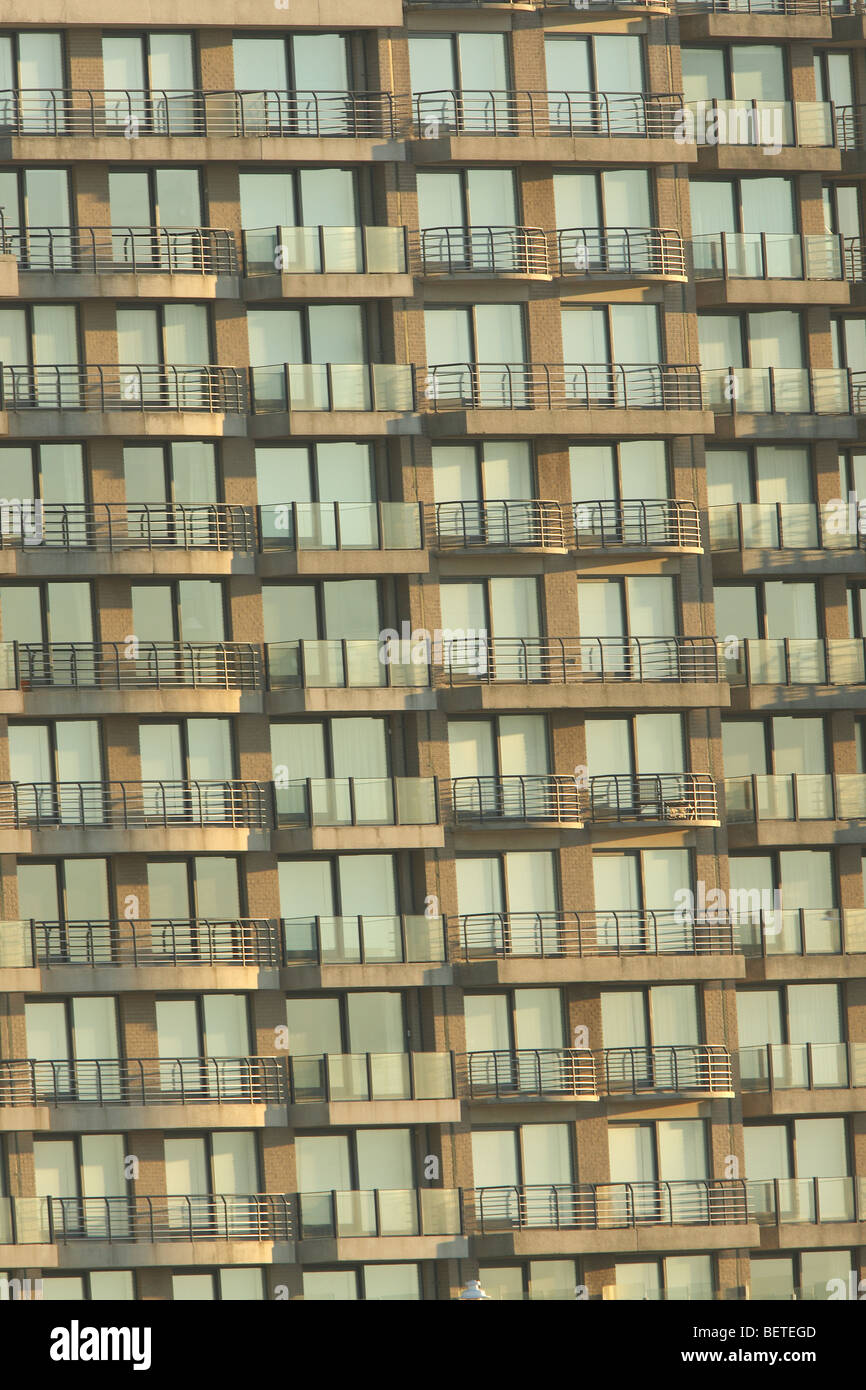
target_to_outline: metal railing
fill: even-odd
[[[506,682],[522,684],[575,684],[616,681],[665,681],[688,682],[718,681],[719,669],[716,639],[709,637],[621,637],[527,638],[498,638],[462,641],[444,646],[441,663],[435,669],[436,683],[449,686]]]
[[[322,226],[278,226],[265,228],[245,229],[242,233],[244,274],[250,276],[269,274],[305,274],[342,273],[365,274],[406,274],[409,268],[407,231],[404,227],[359,225],[343,227]]]
[[[733,1094],[731,1055],[724,1046],[695,1044],[645,1047],[618,1047],[604,1049],[595,1053],[599,1090],[606,1095],[630,1094],[635,1095],[663,1092],[697,1092],[714,1095]]]
[[[851,151],[863,149],[866,145],[866,108],[862,105],[835,106],[835,124],[836,142],[843,151]]]
[[[598,1184],[559,1184],[483,1187],[463,1194],[468,1232],[483,1235],[525,1229],[634,1229],[646,1225],[711,1225],[744,1224],[748,1218],[746,1183],[742,1180],[697,1179],[668,1182],[629,1182]]]
[[[454,1061],[452,1052],[383,1052],[347,1054],[332,1053],[313,1056],[293,1056],[287,1059],[290,1103],[358,1101],[430,1100],[453,1099],[455,1095]]]
[[[788,16],[800,15],[809,16],[841,15],[854,13],[854,0],[677,0],[677,9],[685,14],[691,9],[716,13],[773,15]]]
[[[860,819],[866,816],[866,773],[832,774],[789,773],[785,774],[756,774],[725,778],[726,819],[730,823],[754,822],[764,820],[802,821]]]
[[[0,90],[0,133],[29,136],[37,135],[133,138],[159,136],[284,138],[305,137],[388,138],[396,134],[395,99],[389,92],[254,90],[153,89],[149,90],[28,88]]]
[[[594,1054],[587,1050],[544,1048],[546,1049],[480,1050],[458,1055],[455,1059],[459,1093],[471,1099],[501,1099],[534,1096],[599,1099]]]
[[[104,227],[52,227],[14,226],[5,222],[0,210],[0,253],[14,255],[21,271],[91,273],[185,273],[203,275],[237,275],[238,263],[234,238],[228,230],[203,227],[130,227],[113,225]]]
[[[42,409],[89,411],[189,411],[209,413],[243,414],[248,410],[246,370],[239,368],[209,365],[181,366],[174,365],[156,366],[75,364],[27,366],[3,364],[0,368],[0,409],[11,411]]]
[[[429,777],[397,777],[360,778],[356,777],[293,779],[275,788],[277,826],[281,828],[327,826],[359,826],[410,825],[417,826],[438,824],[440,819],[436,779]]]
[[[852,373],[848,368],[749,368],[730,366],[726,368],[701,370],[701,383],[705,409],[726,414],[743,413],[849,414],[866,408],[866,373]]]
[[[663,139],[674,140],[681,126],[682,95],[674,93],[606,93],[571,91],[501,89],[493,90],[445,89],[413,94],[412,105],[416,135],[515,135]]]
[[[840,118],[841,109],[832,102],[706,98],[682,103],[680,138],[701,146],[746,146],[774,151],[783,147],[833,147],[842,145],[843,133]]]
[[[369,362],[358,364],[325,363],[307,364],[277,364],[250,368],[251,411],[256,415],[291,410],[317,411],[383,411],[410,412],[416,408],[414,367],[407,365]]]
[[[578,548],[633,547],[657,547],[700,550],[701,546],[700,516],[696,503],[690,500],[666,499],[609,499],[578,501],[571,506]]]
[[[716,823],[719,819],[716,785],[711,776],[695,773],[669,773],[665,774],[617,775],[597,775],[588,777],[588,790],[584,794],[587,802],[585,819],[595,822],[622,821],[652,821],[668,823],[693,822]]]
[[[863,239],[858,236],[843,238],[843,259],[844,275],[847,280],[854,282],[860,281],[866,278],[866,261],[864,257]]]
[[[4,1243],[21,1244],[66,1244],[93,1241],[122,1244],[212,1240],[229,1241],[287,1242],[294,1237],[294,1194],[242,1194],[76,1197],[30,1197],[0,1198],[0,1229]]]
[[[459,408],[502,409],[613,409],[702,410],[701,369],[689,364],[550,364],[514,362],[493,364],[462,363],[430,365],[419,399],[426,409],[434,411]]]
[[[547,237],[542,228],[519,226],[442,226],[422,229],[411,242],[413,257],[421,274],[427,275],[480,274],[509,274],[525,276],[550,274]]]
[[[757,232],[737,233],[723,231],[693,237],[692,241],[695,275],[699,278],[720,278],[725,280],[739,278],[811,280],[840,280],[845,278],[846,266],[853,263],[853,258],[847,254],[845,240],[839,235],[827,233],[818,235]]]
[[[866,683],[866,641],[861,638],[835,639],[809,638],[775,638],[771,639],[739,639],[737,648],[733,652],[724,640],[719,640],[720,658],[726,678],[731,685],[831,685],[846,686]]]
[[[741,1047],[738,1054],[742,1090],[761,1092],[792,1089],[855,1088],[866,1086],[866,1043],[840,1043],[770,1043]]]
[[[839,503],[822,505],[808,502],[766,502],[746,503],[739,502],[711,506],[708,510],[710,549],[717,551],[768,548],[776,549],[795,548],[850,550],[863,546],[863,539],[858,530],[859,513],[855,509],[853,518],[849,518],[847,503],[840,507]]]
[[[669,9],[668,0],[403,0],[408,8],[480,8],[491,6],[502,8],[513,6],[535,9],[579,10],[593,8],[606,9],[624,6],[638,8],[646,8]]]
[[[123,919],[0,922],[0,966],[52,967],[203,966],[277,967],[285,963],[278,922],[272,919],[144,918],[132,921]]]
[[[586,813],[586,794],[580,790],[574,776],[540,775],[468,776],[457,777],[441,784],[442,801],[452,820],[458,824],[512,821],[518,823],[533,822],[582,824]]]
[[[579,275],[590,277],[596,274],[621,275],[655,275],[684,277],[687,272],[684,243],[680,234],[673,229],[649,227],[599,228],[579,227],[559,230],[551,236],[551,257],[554,273],[564,277]]]
[[[460,1189],[432,1188],[417,1189],[305,1192],[297,1195],[297,1238],[431,1236],[460,1234],[463,1229],[462,1193]]]
[[[812,1224],[862,1221],[866,1216],[866,1178],[851,1176],[751,1180],[747,1182],[749,1218],[761,1225]]]
[[[416,914],[384,915],[365,914],[352,916],[321,915],[282,919],[284,965],[296,965],[430,963],[444,962],[446,958],[445,924],[442,917]]]
[[[429,546],[444,550],[483,547],[557,549],[566,549],[570,541],[563,505],[557,501],[529,499],[523,500],[458,500],[428,504],[424,510],[425,528]]]
[[[866,953],[866,909],[810,908],[763,910],[753,901],[761,896],[756,890],[733,890],[729,894],[732,916],[734,916],[734,900],[739,901],[735,916],[737,936],[744,954],[750,957],[769,957],[781,955],[832,955]]]
[[[302,639],[293,642],[271,643],[266,645],[267,683],[270,690],[344,688],[384,688],[421,689],[430,686],[430,669],[426,651],[423,660],[416,659],[415,645],[410,642],[370,639]]]
[[[260,1056],[214,1058],[202,1056],[183,1058],[69,1060],[17,1059],[0,1061],[0,1106],[79,1105],[247,1104],[260,1105],[285,1105],[289,1099],[288,1058]]]
[[[418,549],[424,545],[421,504],[410,502],[289,502],[282,504],[264,504],[257,508],[262,551],[286,549],[303,550],[339,550]]]
[[[269,828],[272,822],[272,784],[243,781],[213,781],[150,780],[125,781],[0,782],[0,829],[128,829],[188,826],[216,826],[257,829]]]
[[[11,667],[14,688],[22,690],[53,689],[74,689],[127,690],[188,688],[192,689],[253,690],[262,688],[262,666],[260,648],[248,643],[149,642],[0,643],[0,672]]]
[[[739,950],[735,928],[727,922],[711,923],[684,921],[680,912],[672,909],[647,911],[531,912],[507,913],[492,912],[467,914],[447,919],[455,937],[454,949],[464,961],[513,958],[614,957],[637,955],[733,955]]]
[[[38,502],[32,526],[25,511],[0,502],[0,550],[36,546],[66,550],[85,549],[113,552],[134,549],[211,549],[225,551],[252,552],[256,544],[256,521],[254,508],[227,504],[95,503]]]
[[[591,776],[583,784],[575,776],[547,775],[461,776],[443,784],[443,799],[454,822],[551,822],[560,823],[652,821],[668,823],[695,822],[717,823],[719,817],[715,782],[709,775],[690,773]]]

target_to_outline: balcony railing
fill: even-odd
[[[683,239],[675,230],[651,227],[599,228],[580,227],[558,230],[551,238],[551,258],[555,274],[565,277],[576,275],[590,276],[598,274],[619,275],[659,275],[684,277],[687,272]]]
[[[846,1176],[829,1177],[784,1178],[752,1181],[747,1182],[749,1218],[763,1225],[807,1224],[862,1221],[866,1216],[866,1178]]]
[[[601,682],[640,681],[710,682],[720,679],[715,638],[657,637],[623,637],[525,638],[501,638],[461,641],[447,646],[436,672],[437,683],[449,686],[504,683],[531,684],[577,684]]]
[[[846,264],[853,259],[846,256],[846,246],[842,236],[831,234],[812,235],[758,232],[743,233],[717,232],[694,237],[692,243],[695,274],[698,278],[727,280],[741,278],[811,280],[840,280],[846,277]]]
[[[772,1092],[776,1090],[866,1087],[866,1043],[801,1043],[770,1043],[739,1048],[739,1058],[742,1090]]]
[[[294,642],[267,644],[268,685],[271,690],[304,689],[363,688],[367,689],[384,688],[416,689],[430,687],[430,673],[428,660],[412,660],[413,644],[372,639],[302,639]]]
[[[591,776],[584,785],[575,776],[545,775],[463,776],[446,783],[452,818],[457,822],[553,822],[560,823],[653,821],[669,823],[718,821],[716,788],[712,778],[701,773]]]
[[[316,411],[390,411],[409,412],[415,408],[414,372],[410,365],[368,363],[356,364],[321,363],[317,364],[281,364],[250,368],[252,412],[262,414],[291,410]]]
[[[845,109],[823,101],[738,100],[709,98],[683,103],[681,133],[701,146],[752,146],[774,151],[783,147],[843,147],[844,132],[841,114]]]
[[[849,954],[866,952],[866,909],[806,908],[763,911],[751,899],[761,899],[757,890],[731,890],[732,912],[734,898],[741,899],[742,903],[736,914],[737,925],[736,930],[744,954],[751,957],[784,955]]]
[[[240,781],[160,781],[64,782],[52,783],[0,782],[0,829],[143,829],[189,826],[265,829],[271,825],[271,784]]]
[[[667,0],[403,0],[408,8],[483,8],[489,6],[504,8],[514,5],[523,8],[566,10],[595,8],[604,9],[614,8],[623,5],[630,7],[668,9]]]
[[[0,1198],[0,1242],[15,1244],[66,1244],[93,1241],[122,1244],[212,1240],[229,1241],[287,1242],[294,1237],[294,1194],[266,1194],[242,1195],[200,1195]]]
[[[379,916],[366,914],[353,916],[322,915],[283,919],[284,964],[295,965],[429,963],[444,962],[446,958],[444,919],[440,916],[412,914]]]
[[[335,1053],[315,1056],[293,1056],[287,1059],[290,1103],[312,1102],[423,1100],[453,1099],[455,1093],[454,1064],[451,1052],[384,1052],[376,1053],[339,1054]]]
[[[256,690],[262,687],[262,666],[259,648],[248,643],[136,642],[111,643],[0,643],[0,687],[28,690],[47,689],[106,690],[185,689]]]
[[[276,786],[276,804],[277,826],[286,828],[306,826],[353,827],[395,825],[413,826],[432,825],[440,822],[436,780],[429,777],[389,777],[369,778],[345,777],[296,779]]]
[[[550,274],[547,237],[541,228],[518,226],[442,226],[421,230],[412,248],[421,274],[428,275],[478,274],[509,274],[523,276],[537,275],[545,276]]]
[[[618,1047],[601,1050],[595,1054],[599,1088],[602,1093],[609,1095],[629,1094],[634,1095],[664,1092],[696,1092],[713,1095],[733,1093],[731,1057],[726,1047],[704,1044],[645,1047]]]
[[[259,506],[258,511],[262,550],[339,550],[418,549],[423,545],[420,504],[411,502],[292,502]]]
[[[680,913],[673,909],[657,911],[600,911],[581,913],[532,912],[504,913],[495,912],[467,914],[448,920],[457,930],[460,957],[466,961],[509,958],[616,957],[638,955],[684,954],[689,955],[734,954],[738,948],[735,928],[727,923],[684,922]]]
[[[413,95],[412,102],[416,136],[461,135],[516,135],[621,138],[674,139],[681,126],[682,97],[678,94],[628,93],[503,89],[495,90],[433,90]]]
[[[17,1059],[0,1061],[0,1106],[20,1106],[81,1104],[103,1106],[114,1105],[219,1104],[285,1105],[289,1097],[288,1058],[260,1056],[242,1057],[218,1057],[76,1060]]]
[[[690,500],[666,499],[608,499],[579,501],[573,504],[572,510],[578,549],[618,547],[701,549],[700,517],[696,503]]]
[[[866,683],[866,643],[864,639],[777,638],[773,639],[740,639],[737,650],[730,653],[724,640],[720,640],[720,659],[726,672],[726,678],[731,685],[854,685]]]
[[[616,775],[595,775],[588,778],[586,819],[597,823],[612,821],[630,822],[652,821],[669,823],[692,822],[718,822],[719,815],[715,782],[709,775],[690,773],[670,773],[666,774]]]
[[[698,1179],[667,1182],[643,1182],[592,1184],[559,1183],[524,1187],[514,1186],[483,1187],[463,1194],[468,1231],[481,1235],[531,1229],[633,1229],[647,1225],[741,1225],[748,1219],[746,1184],[743,1180]]]
[[[457,824],[494,822],[582,824],[585,817],[586,794],[580,790],[573,776],[544,775],[470,776],[457,777],[441,785],[452,818]]]
[[[854,13],[854,0],[677,0],[677,9],[685,14],[691,9],[713,13],[793,16],[798,15],[811,16],[840,15]]]
[[[109,90],[28,88],[0,90],[0,130],[3,134],[132,138],[155,136],[285,138],[309,137],[388,138],[395,134],[394,96],[387,92],[323,92],[268,89],[244,91],[191,89]]]
[[[298,1194],[297,1234],[300,1239],[458,1235],[463,1229],[462,1194],[459,1189],[431,1188],[417,1189],[306,1192]]]
[[[428,409],[435,411],[461,408],[492,409],[615,409],[702,410],[700,368],[690,365],[664,364],[549,364],[514,362],[493,364],[461,363],[431,365],[421,394]]]
[[[22,366],[3,364],[0,368],[0,409],[10,411],[38,409],[89,411],[185,411],[226,414],[242,414],[248,410],[246,372],[238,368],[219,366],[56,365]]]
[[[46,921],[31,920],[0,923],[0,968],[33,967],[56,968],[71,967],[176,966],[278,966],[285,963],[277,921],[266,919],[163,919],[68,920]]]
[[[842,150],[847,151],[862,150],[866,144],[866,108],[862,105],[849,105],[835,107],[835,123],[837,143]]]
[[[723,414],[750,413],[848,414],[866,408],[866,373],[853,373],[844,368],[811,369],[803,368],[747,368],[731,366],[725,368],[701,371],[701,378],[705,408]]]
[[[0,500],[0,549],[16,549],[37,546],[65,550],[87,549],[112,552],[136,549],[211,549],[225,551],[251,552],[255,548],[256,534],[255,514],[253,508],[224,504],[96,503],[34,502],[32,515],[26,506]]]
[[[822,506],[805,502],[767,502],[763,503],[733,503],[711,506],[708,510],[711,549],[715,551],[745,550],[751,548],[768,548],[772,549],[799,548],[845,550],[858,549],[864,542],[857,529],[859,514],[855,511],[851,527],[847,506],[840,512],[837,505]]]
[[[244,273],[249,276],[280,273],[291,274],[404,274],[408,272],[407,238],[405,228],[382,226],[359,226],[339,227],[319,226],[281,226],[243,230]]]
[[[434,503],[425,508],[425,527],[430,545],[441,550],[496,547],[506,549],[538,548],[566,549],[569,543],[569,533],[562,504],[557,501],[532,500],[458,500]]]
[[[202,275],[234,275],[239,272],[234,238],[228,230],[199,227],[130,227],[113,225],[105,227],[19,227],[5,223],[0,210],[0,253],[14,255],[22,271],[111,274],[124,273],[182,273]]]
[[[547,1048],[543,1049],[495,1050],[479,1050],[460,1055],[455,1059],[460,1093],[471,1099],[504,1099],[548,1096],[575,1099],[598,1099],[595,1059],[593,1052],[585,1050]]]
[[[726,817],[729,823],[769,820],[798,821],[859,819],[866,816],[866,773],[832,775],[826,774],[791,773],[771,775],[753,775],[725,778]]]

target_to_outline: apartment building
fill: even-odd
[[[493,1299],[816,1299],[851,1296],[866,1262],[866,919],[863,866],[866,813],[866,442],[866,288],[862,239],[866,17],[861,0],[422,0],[152,0],[147,28],[103,0],[5,0],[0,46],[0,1296],[72,1300],[449,1300],[475,1278]]]

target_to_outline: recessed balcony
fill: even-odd
[[[285,1060],[289,1104],[296,1109],[289,1119],[292,1124],[340,1122],[341,1107],[345,1104],[353,1106],[351,1122],[364,1123],[365,1117],[353,1107],[362,1103],[398,1106],[388,1118],[393,1120],[396,1114],[422,1122],[436,1123],[445,1120],[459,1120],[459,1104],[437,1105],[436,1102],[455,1102],[454,1058],[450,1052],[382,1052],[370,1053],[293,1056]],[[304,1114],[304,1106],[316,1106],[314,1114],[308,1119]],[[325,1115],[320,1111],[323,1104],[329,1108]],[[375,1115],[367,1119],[375,1124]]]
[[[683,103],[680,116],[680,137],[698,148],[698,168],[708,172],[765,169],[767,152],[772,152],[774,167],[782,172],[840,172],[842,167],[841,151],[853,137],[852,122],[844,113],[851,110],[824,101],[750,100],[707,98]]]
[[[19,292],[28,298],[42,298],[70,292],[99,296],[171,297],[176,296],[216,297],[216,283],[203,287],[202,279],[237,278],[239,271],[234,238],[228,230],[203,227],[140,227],[136,226],[64,227],[17,227],[6,222],[0,209],[0,253],[14,256],[20,273]],[[237,285],[228,287],[237,296]],[[70,283],[67,276],[79,277]]]
[[[712,506],[708,509],[710,547],[716,566],[724,553],[739,552],[741,568],[778,570],[783,556],[773,553],[764,557],[761,552],[793,551],[792,561],[797,570],[804,564],[836,572],[852,568],[859,572],[864,566],[866,543],[859,530],[856,505],[851,516],[848,504],[841,500],[823,505],[807,502],[732,503]],[[744,552],[759,552],[746,558]]]
[[[456,777],[441,784],[441,793],[448,817],[458,827],[482,828],[491,825],[501,828],[509,825],[519,827],[529,824],[582,827],[586,814],[586,798],[574,776],[541,775],[472,776]]]
[[[591,776],[583,783],[575,776],[547,775],[462,776],[442,784],[443,799],[451,819],[458,826],[549,824],[581,827],[585,824],[645,822],[719,824],[715,783],[708,775],[689,773],[660,774]]]
[[[551,272],[546,234],[542,228],[519,226],[442,226],[422,229],[411,241],[413,263],[419,275],[473,278],[486,277],[550,278]]]
[[[440,964],[446,961],[444,919],[438,915],[409,914],[380,916],[366,914],[351,916],[322,915],[283,919],[284,963],[290,967],[365,966],[371,967],[420,964]]]
[[[621,8],[669,10],[668,0],[404,0],[407,9],[482,9],[486,8],[536,10],[597,10]]]
[[[204,1057],[80,1060],[7,1059],[0,1062],[0,1107],[131,1107],[252,1105],[257,1106],[285,1106],[290,1099],[289,1058],[260,1056],[211,1058]]]
[[[586,792],[586,820],[596,824],[644,822],[717,825],[719,820],[716,786],[711,776],[689,772],[633,775],[590,775]]]
[[[426,572],[429,567],[421,504],[412,502],[294,502],[283,504],[265,504],[258,507],[259,548],[262,554],[259,567],[263,574],[378,574],[387,573],[416,574]]]
[[[860,266],[859,249],[855,249],[854,239],[831,234],[812,235],[757,232],[742,233],[720,232],[693,237],[692,249],[699,307],[739,304],[777,307],[787,304],[825,304],[843,306],[851,303],[851,281],[863,278],[854,273]]]
[[[826,1223],[859,1223],[866,1218],[866,1178],[851,1176],[826,1177],[780,1178],[762,1181],[750,1180],[747,1184],[749,1219],[763,1226],[785,1226],[822,1225]],[[798,1237],[805,1241],[810,1238],[798,1232]],[[821,1243],[813,1238],[808,1243]]]
[[[154,552],[173,552],[180,567],[213,567],[217,562],[212,552],[223,552],[229,562],[234,555],[251,554],[257,549],[256,509],[226,504],[98,503],[44,502],[36,499],[32,504],[0,501],[0,565],[6,570],[42,568],[67,573],[67,562],[56,553],[75,555],[75,570],[90,567],[89,572],[112,567],[123,573],[154,570]],[[118,564],[97,561],[89,552],[118,554]],[[159,562],[170,566],[171,559],[168,555]]]
[[[806,908],[765,911],[760,906],[760,893],[755,890],[732,890],[730,896],[733,915],[735,901],[739,904],[735,913],[737,936],[744,955],[754,961],[761,957],[765,964],[777,957],[809,957],[809,977],[838,978],[841,963],[832,957],[862,954],[866,949],[866,909]],[[781,978],[789,968],[783,961],[778,969],[766,968],[763,978]]]
[[[616,142],[628,139],[641,141],[643,159],[662,158],[666,161],[688,162],[690,156],[680,138],[682,97],[675,93],[601,93],[585,91],[525,90],[510,89],[476,90],[468,89],[419,92],[411,97],[416,159],[442,159],[441,141],[463,141],[464,146],[454,146],[455,158],[465,151],[467,140],[482,150],[485,139],[523,137],[526,159],[569,159],[567,140],[581,143],[589,158],[604,159],[610,141],[613,161],[625,157],[616,153]]]
[[[427,506],[424,513],[425,533],[430,547],[444,553],[468,549],[541,550],[566,551],[571,543],[571,528],[568,523],[567,510],[561,502],[535,499],[517,500],[459,500],[439,502]]]
[[[350,297],[411,297],[413,293],[406,228],[370,225],[338,227],[320,226],[281,226],[243,230],[243,250],[244,296],[249,303],[284,296],[314,299]]]

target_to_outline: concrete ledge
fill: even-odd
[[[638,136],[617,138],[584,136],[579,137],[517,133],[503,136],[475,133],[442,136],[428,140],[415,136],[408,141],[411,158],[415,164],[515,162],[516,157],[523,163],[552,163],[564,165],[582,163],[598,167],[657,164],[693,165],[698,163],[698,147],[692,143],[680,143],[672,138],[646,139]]]
[[[192,1104],[148,1104],[142,1105],[98,1104],[76,1104],[0,1107],[0,1132],[31,1131],[42,1133],[75,1132],[119,1132],[154,1129],[162,1131],[192,1129],[255,1129],[267,1127],[286,1127],[286,1107],[236,1103],[219,1104],[212,1101]]]
[[[249,416],[249,436],[254,439],[271,439],[291,435],[356,439],[393,435],[418,435],[422,434],[421,417],[413,412],[367,411],[283,411]]]
[[[288,549],[281,551],[265,551],[258,554],[257,572],[263,577],[287,577],[297,575],[320,575],[324,576],[405,574],[412,575],[430,573],[430,551],[423,549],[399,550],[356,550],[352,549],[326,550],[302,549],[298,551]]]
[[[20,295],[33,300],[95,299],[108,298],[119,300],[147,299],[238,300],[241,294],[241,281],[238,275],[201,274],[188,272],[142,271],[116,271],[104,273],[67,271],[37,271],[21,270],[19,279],[20,288],[6,292],[0,275],[0,298]]]
[[[270,842],[271,852],[300,853],[310,851],[389,850],[439,848],[444,847],[444,828],[440,825],[405,826],[384,825],[378,826],[333,827],[329,826],[304,827],[296,829],[282,828],[271,833]]]
[[[304,29],[398,27],[403,24],[401,0],[304,0],[303,14],[273,12],[259,0],[186,0],[182,12],[175,0],[140,0],[134,15],[117,7],[116,0],[11,0],[4,0],[4,23],[14,26],[87,26],[106,26],[114,30],[129,26],[136,28],[216,28],[273,29],[280,24],[289,27],[296,24]]]
[[[866,841],[866,820],[804,820],[796,821],[774,820],[760,820],[756,822],[726,822],[729,847],[740,849],[755,846],[803,846],[845,844],[859,844]]]
[[[239,854],[256,851],[267,852],[270,847],[270,831],[214,826],[196,827],[176,826],[130,829],[108,829],[95,826],[88,829],[76,827],[29,830],[0,830],[0,852],[22,854],[71,855],[99,856],[105,854],[139,853],[145,855],[195,853]]]
[[[18,298],[19,294],[18,264],[15,256],[3,254],[0,258],[0,299],[11,298]]]
[[[206,575],[255,574],[257,557],[253,553],[223,551],[201,548],[130,549],[112,552],[73,547],[69,551],[43,546],[33,546],[18,550],[0,549],[0,575],[73,577],[97,575],[115,575],[133,578],[140,575]]]
[[[297,1262],[303,1266],[348,1261],[384,1261],[388,1262],[457,1259],[467,1258],[469,1251],[469,1241],[466,1236],[455,1234],[435,1236],[408,1235],[400,1236],[306,1239],[297,1241]]]
[[[279,969],[265,966],[237,966],[227,965],[206,965],[76,966],[0,968],[0,991],[19,992],[43,992],[50,995],[89,993],[106,993],[141,990],[158,992],[176,990],[190,992],[201,990],[239,992],[258,990],[279,990],[288,987]]]
[[[739,13],[717,14],[697,13],[693,14],[678,10],[681,41],[686,43],[702,39],[731,39],[754,43],[766,40],[779,43],[801,40],[827,41],[838,36],[829,15],[811,15],[783,14],[774,15]]]
[[[4,1269],[23,1268],[50,1270],[99,1270],[156,1267],[235,1265],[292,1264],[296,1262],[296,1246],[294,1241],[282,1242],[241,1240],[129,1242],[125,1243],[92,1238],[54,1244],[0,1245],[0,1260]]]
[[[318,1102],[289,1105],[287,1109],[289,1127],[296,1129],[314,1129],[336,1126],[424,1125],[459,1124],[461,1120],[461,1101],[456,1099],[417,1100]]]
[[[795,712],[811,713],[818,709],[848,709],[861,713],[866,699],[866,688],[862,685],[817,686],[807,685],[780,686],[776,685],[753,685],[731,688],[731,708],[736,711],[782,710],[789,713]]]
[[[759,1227],[754,1223],[730,1224],[701,1224],[668,1226],[654,1223],[648,1223],[633,1229],[628,1228],[551,1230],[539,1229],[473,1236],[471,1240],[472,1255],[479,1257],[508,1256],[562,1255],[581,1253],[711,1250],[734,1248],[755,1248],[762,1244]]]
[[[244,437],[247,432],[247,416],[243,414],[224,414],[199,411],[180,412],[152,409],[121,411],[32,409],[0,412],[0,433],[14,439],[43,440],[110,437],[162,437],[199,438]]]
[[[852,283],[846,280],[731,278],[725,280],[714,280],[698,278],[695,283],[698,309],[725,306],[768,307],[779,308],[791,305],[821,305],[833,307],[850,306]]]
[[[802,413],[771,414],[765,413],[736,412],[732,414],[716,414],[714,431],[716,440],[745,439],[775,439],[789,443],[793,440],[852,440],[858,438],[858,417],[847,414],[830,414],[822,415]],[[707,432],[713,435],[713,428]]]
[[[425,433],[433,437],[463,439],[466,435],[517,437],[541,435],[567,435],[572,437],[597,435],[614,438],[630,435],[635,437],[713,434],[715,418],[711,412],[699,410],[611,409],[587,409],[577,407],[557,409],[458,409],[427,413],[423,416]]]
[[[406,143],[386,137],[358,138],[337,136],[307,137],[271,137],[220,135],[143,135],[136,139],[126,139],[120,132],[116,137],[105,135],[0,135],[0,162],[75,164],[91,162],[115,164],[189,163],[300,164],[330,164],[337,165],[406,162]],[[280,14],[266,6],[263,12],[269,27],[280,26]],[[239,21],[235,18],[229,21],[229,27],[237,28]],[[213,18],[210,14],[205,25],[213,27]],[[561,149],[557,159],[569,158]],[[191,22],[186,16],[183,22],[187,28]],[[508,158],[514,159],[513,147]],[[681,150],[690,147],[673,146]]]
[[[666,980],[691,980],[746,979],[745,959],[740,955],[678,955],[660,951],[658,955],[611,957],[600,956],[549,958],[519,958],[469,963],[455,962],[453,968],[455,982],[465,989],[482,986],[563,983],[580,981],[614,983]]]
[[[265,697],[264,711],[271,716],[309,712],[322,713],[404,712],[437,709],[439,704],[436,692],[429,688],[407,690],[399,687],[368,689],[354,687],[350,689],[313,689],[269,692]]]
[[[736,578],[744,576],[765,574],[774,578],[784,574],[801,578],[805,569],[811,574],[866,574],[866,549],[862,547],[847,549],[826,549],[822,548],[802,549],[777,548],[712,551],[713,578]]]
[[[170,714],[215,715],[258,714],[263,712],[264,696],[262,691],[221,690],[204,687],[197,689],[147,689],[119,690],[45,688],[23,691],[0,691],[0,714],[23,715],[36,718],[63,717],[91,718],[127,714],[153,715]]]
[[[337,299],[412,299],[416,293],[413,275],[406,273],[331,273],[301,273],[276,273],[243,277],[240,291],[229,297],[243,299],[247,304],[278,299],[322,300]]]
[[[513,684],[504,682],[453,687],[437,686],[440,707],[446,711],[516,709],[621,708],[679,709],[684,708],[727,707],[730,703],[729,687],[722,683],[637,682],[598,682],[568,685],[552,683]]]
[[[765,153],[762,147],[752,145],[720,144],[700,146],[697,162],[699,172],[749,172],[775,176],[785,173],[841,173],[846,166],[841,150],[832,146],[784,146],[779,152]]]

